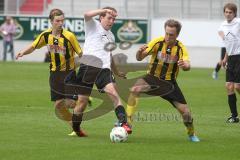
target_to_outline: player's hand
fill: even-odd
[[[143,45],[139,48],[138,52],[142,52],[146,50],[148,47],[145,43],[144,45]]]
[[[9,33],[4,30],[1,31],[1,32],[4,36],[9,35],[7,34]]]
[[[105,13],[109,13],[110,14],[114,17],[117,17],[117,13],[112,10],[108,9],[104,9]]]
[[[181,68],[185,67],[184,66],[184,62],[183,59],[180,59],[178,62],[178,66]]]
[[[222,60],[222,64],[220,65],[224,66],[222,67],[226,69],[227,65],[227,58],[225,58]]]
[[[139,62],[140,61],[145,58],[148,54],[145,50],[149,47],[145,44],[146,45],[141,46],[138,50],[136,56],[136,58]]]
[[[184,70],[189,70],[190,69],[190,65],[189,62],[185,61],[182,59],[181,58],[178,62],[178,66]]]
[[[16,55],[16,60],[20,59],[19,58],[24,56],[24,54],[20,52]]]

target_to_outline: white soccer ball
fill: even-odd
[[[114,127],[110,133],[110,138],[111,142],[115,143],[124,142],[127,140],[128,136],[128,134],[126,130],[122,127]]]

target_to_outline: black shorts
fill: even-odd
[[[99,92],[104,92],[104,89],[107,84],[111,83],[115,83],[115,79],[113,74],[111,70],[107,68],[101,69],[103,68],[98,68],[91,66],[83,64],[81,64],[79,70],[77,74],[76,82],[75,83],[77,87],[77,89],[76,91],[78,95],[85,95],[89,96],[90,95],[94,84],[96,85]]]
[[[75,100],[77,100],[77,96],[73,94],[72,95],[73,91],[68,91],[68,94],[66,91],[67,87],[65,83],[65,80],[66,78],[71,79],[75,79],[76,75],[76,73],[73,69],[73,71],[51,71],[50,74],[49,81],[51,92],[51,101],[54,101],[67,98]]]
[[[146,92],[145,93],[149,95],[158,96],[162,97],[162,98],[167,100],[168,101],[169,101],[172,105],[174,101],[178,102],[182,104],[187,104],[185,99],[180,88],[179,87],[176,81],[167,80],[163,80],[151,75],[147,75],[142,78],[151,86],[151,90]]]
[[[240,83],[240,55],[232,55],[234,56],[229,56],[228,59],[226,73],[226,82],[229,82]]]

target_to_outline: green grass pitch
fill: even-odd
[[[134,124],[133,133],[125,143],[114,144],[110,142],[109,134],[116,119],[113,111],[103,116],[89,121],[83,122],[83,127],[90,136],[86,138],[70,137],[66,135],[71,131],[69,126],[55,116],[53,104],[50,100],[48,79],[49,73],[48,64],[38,63],[0,63],[0,159],[3,160],[73,160],[77,159],[84,160],[129,160],[135,159],[140,160],[157,160],[161,159],[174,160],[211,160],[215,159],[222,160],[238,160],[240,157],[240,124],[226,124],[225,121],[229,114],[226,92],[224,87],[225,81],[224,70],[220,70],[219,80],[212,80],[211,75],[212,69],[193,69],[189,72],[180,72],[178,79],[179,86],[181,87],[193,114],[196,132],[201,140],[201,143],[192,143],[188,141],[185,129],[177,112],[172,106],[165,101],[157,97],[151,98],[141,98],[139,105],[136,120]],[[93,101],[93,106],[97,105],[98,101]],[[238,105],[240,105],[240,96],[238,96]],[[119,87],[124,84],[120,83]]]

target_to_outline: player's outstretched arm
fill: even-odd
[[[222,61],[222,66],[226,69],[227,62],[228,58],[228,54],[226,53],[223,60]]]
[[[109,9],[98,9],[96,10],[91,10],[84,13],[84,17],[85,21],[89,21],[91,18],[101,14],[108,13],[114,16],[115,18],[117,16],[116,12],[113,11]]]
[[[20,59],[19,58],[24,56],[25,55],[32,53],[35,49],[32,45],[31,43],[27,48],[22,51],[18,52],[16,56],[16,59]]]
[[[148,56],[148,54],[146,50],[148,47],[146,44],[142,46],[141,46],[137,52],[136,57],[137,60],[140,61],[144,59],[144,58]]]

